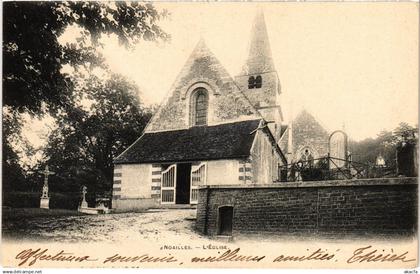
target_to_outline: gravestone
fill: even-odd
[[[46,165],[45,170],[40,173],[44,174],[44,183],[42,191],[42,195],[40,199],[40,208],[50,209],[49,208],[49,197],[48,190],[49,192],[48,185],[48,176],[51,175],[55,174],[55,172],[49,171],[49,169],[48,165]]]
[[[329,138],[329,156],[331,157],[330,164],[330,168],[334,169],[335,168],[341,168],[346,167],[347,159],[347,136],[343,131],[339,130],[332,133]]]
[[[397,149],[396,157],[397,159],[397,174],[399,175],[403,175],[409,177],[416,177],[417,175],[418,164],[417,163],[417,152],[416,145],[407,142],[403,142]]]
[[[88,207],[88,204],[86,200],[87,188],[88,187],[84,186],[82,188],[82,201],[80,206],[78,209],[78,211],[86,214],[105,214],[110,212],[110,210],[102,203],[104,202],[100,202],[98,207],[92,207],[94,208]]]
[[[385,167],[386,163],[385,165],[385,160],[381,154],[379,154],[376,159],[376,166],[381,167]]]
[[[82,198],[81,208],[88,208],[88,205],[86,199],[87,187],[85,186],[83,186],[82,190],[82,194],[83,200]]]
[[[310,149],[306,148],[305,149],[302,154],[300,160],[302,162],[303,166],[308,167],[312,167],[314,163],[314,158]]]

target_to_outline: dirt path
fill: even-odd
[[[203,238],[194,231],[194,226],[195,210],[185,209],[181,210],[172,210],[154,211],[142,213],[130,213],[99,215],[67,216],[52,215],[48,216],[44,214],[40,216],[20,216],[16,218],[3,219],[3,235],[6,239],[58,241],[61,242],[124,242],[132,240],[163,241],[166,239],[176,240],[177,237],[185,239],[186,235],[191,241]]]
[[[199,234],[194,230],[196,210],[186,209],[158,210],[141,213],[130,213],[95,215],[81,215],[77,212],[48,210],[41,211],[19,210],[12,210],[3,215],[2,230],[2,235],[5,240],[20,241],[50,241],[64,243],[94,242],[111,243],[143,242],[154,243],[187,243],[200,245],[212,242],[226,243],[226,239],[211,239]],[[255,234],[245,235],[235,235],[234,242],[254,244],[280,243],[293,241],[302,243],[314,241],[314,236],[267,235],[261,235]],[[326,242],[351,242],[355,238],[345,239],[321,239]],[[385,241],[390,239],[379,239]]]

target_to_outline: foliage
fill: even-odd
[[[368,138],[357,142],[350,140],[349,143],[349,149],[352,154],[353,160],[358,162],[375,165],[376,159],[380,154],[384,158],[387,166],[395,166],[396,160],[396,149],[401,146],[404,141],[415,145],[418,142],[417,127],[410,126],[406,123],[400,123],[398,127],[391,131],[384,130],[379,133],[376,138]]]
[[[60,160],[67,173],[82,172],[80,167],[86,162],[90,163],[95,159],[99,167],[106,167],[106,172],[92,166],[97,174],[90,173],[86,177],[80,176],[82,183],[97,177],[109,178],[110,150],[114,154],[132,140],[130,129],[124,128],[119,134],[128,134],[127,138],[118,140],[118,136],[99,136],[100,141],[116,138],[118,143],[99,152],[79,155],[80,148],[84,143],[75,144],[81,140],[73,130],[90,133],[93,129],[87,128],[77,128],[86,126],[81,119],[85,119],[86,112],[75,107],[80,100],[80,87],[71,75],[65,72],[68,66],[72,67],[77,75],[91,71],[95,67],[106,67],[104,60],[97,50],[101,45],[101,36],[116,35],[122,45],[130,49],[141,40],[166,40],[171,38],[156,24],[167,15],[166,11],[158,12],[151,3],[129,2],[93,2],[69,1],[65,2],[43,1],[34,2],[13,1],[3,3],[3,153],[3,187],[23,190],[42,184],[42,177],[38,174],[26,174],[19,164],[19,156],[15,149],[18,140],[27,152],[32,152],[30,148],[21,136],[22,113],[39,116],[47,113],[57,118],[64,127],[61,132],[55,132],[50,147],[61,148],[63,153]],[[60,40],[68,28],[77,28],[80,34],[72,40],[64,43]],[[133,124],[133,131],[139,132],[138,124]],[[66,141],[66,149],[62,148],[60,141]],[[95,123],[95,117],[90,117],[90,124]],[[144,124],[144,116],[137,122]],[[71,187],[60,184],[63,188]],[[105,114],[104,119],[110,119]],[[117,126],[114,130],[121,130]],[[68,139],[64,138],[68,134]]]
[[[165,39],[169,38],[156,23],[166,13],[160,13],[150,4],[144,4],[137,2],[117,2],[113,4],[105,2],[5,2],[3,6],[4,17],[3,26],[3,104],[21,112],[26,111],[33,114],[38,114],[47,110],[53,112],[65,106],[72,98],[72,85],[70,77],[61,71],[64,65],[79,66],[94,66],[103,64],[103,59],[95,49],[100,45],[99,41],[102,35],[116,34],[121,44],[130,47],[142,39],[149,40],[160,38]],[[61,45],[58,40],[68,26],[79,26],[82,30],[80,36],[74,42]]]
[[[141,106],[138,97],[138,91],[135,85],[119,75],[111,75],[110,79],[103,81],[94,75],[82,82],[77,93],[78,97],[73,106],[68,106],[65,111],[58,114],[58,126],[50,136],[46,153],[50,167],[58,173],[51,181],[51,191],[80,193],[81,184],[88,186],[88,201],[93,200],[95,195],[105,195],[111,191],[113,178],[113,160],[118,155],[138,138],[151,116],[151,110]]]
[[[13,140],[19,139],[20,130],[22,123],[22,119],[17,113],[12,110],[8,108],[4,107],[3,110],[3,125],[2,152],[3,156],[2,167],[2,186],[4,190],[17,189],[23,189],[25,182],[25,178],[24,173],[22,168],[19,164],[19,157],[17,153],[13,148]]]
[[[39,192],[28,192],[12,191],[10,192],[3,192],[3,196],[2,205],[5,206],[15,208],[40,208],[40,196],[41,196]],[[49,203],[49,209],[64,209],[77,210],[81,200],[80,195],[76,195],[50,192],[49,194],[50,198]]]
[[[405,142],[412,144],[417,144],[418,138],[418,127],[413,127],[408,124],[403,122],[404,123],[400,123],[398,127],[394,130],[394,134],[393,144],[401,144]]]
[[[2,199],[3,197],[2,204],[4,206],[16,208],[35,208],[40,206],[40,193],[38,192],[28,192],[14,191],[11,191],[7,192],[3,192]]]

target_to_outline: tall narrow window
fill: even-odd
[[[262,86],[262,78],[259,74],[255,79],[255,88],[261,88]]]
[[[252,77],[249,77],[248,82],[248,87],[249,89],[253,89],[255,86],[255,80],[254,76],[250,76]]]
[[[207,123],[208,107],[208,97],[207,92],[204,88],[200,88],[198,89],[197,89],[193,96],[192,101],[193,99],[193,111],[192,115],[193,121],[193,125],[199,126],[200,125],[206,125]]]

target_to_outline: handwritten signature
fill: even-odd
[[[31,266],[35,264],[39,260],[53,261],[62,262],[76,262],[91,261],[95,261],[98,259],[92,259],[89,255],[84,255],[80,256],[73,253],[64,252],[64,249],[54,255],[48,254],[48,249],[44,249],[42,250],[39,248],[34,250],[30,249],[24,250],[18,254],[15,258],[21,261],[17,266],[21,266],[28,262],[28,265]]]
[[[400,254],[396,253],[391,248],[391,252],[380,253],[377,249],[373,249],[371,245],[354,250],[353,254],[346,262],[349,264],[355,263],[372,262],[397,262],[395,261],[408,262],[415,261],[415,259],[407,259],[408,251]]]
[[[257,263],[266,260],[271,260],[275,263],[286,262],[321,261],[329,261],[334,259],[338,262],[337,254],[341,249],[337,249],[334,253],[320,248],[314,251],[306,250],[307,254],[294,255],[290,254],[281,254],[273,259],[269,259],[266,255],[246,254],[242,254],[240,248],[232,249],[228,249],[223,253],[219,252],[215,255],[201,257],[195,256],[188,259],[192,263],[236,262],[253,262]],[[83,255],[66,252],[62,250],[56,253],[52,253],[47,249],[26,249],[17,254],[15,258],[19,261],[18,266],[22,266],[26,264],[29,266],[35,265],[38,261],[44,261],[65,262],[78,263],[92,261],[98,261],[100,260],[89,255]],[[409,257],[409,251],[396,252],[391,248],[388,252],[383,249],[382,253],[370,245],[355,249],[350,257],[345,260],[346,264],[363,263],[401,262],[405,263],[417,260]],[[181,260],[170,254],[166,256],[155,256],[146,254],[135,256],[125,256],[117,253],[100,261],[102,264],[127,263],[175,263],[184,264]]]

